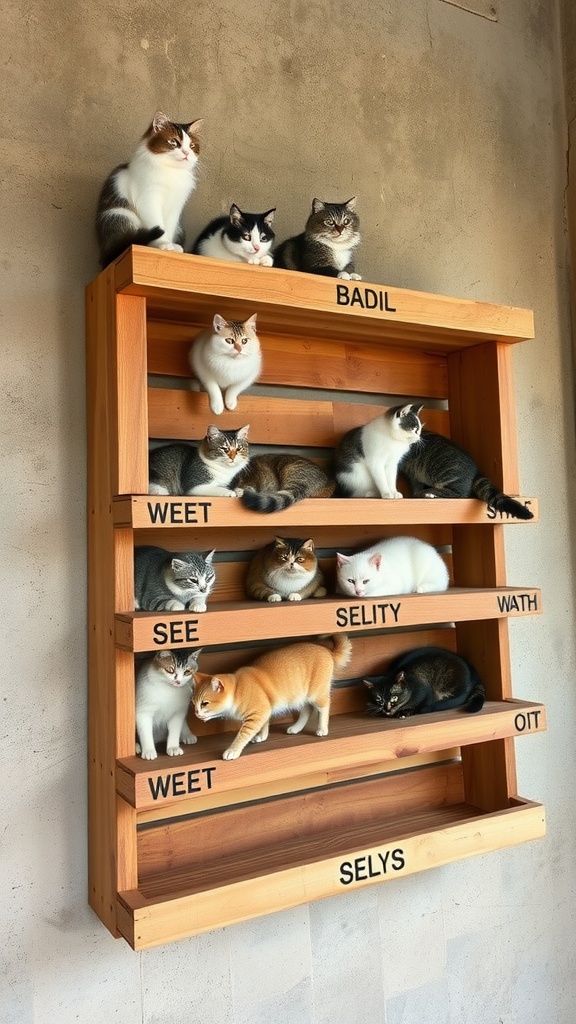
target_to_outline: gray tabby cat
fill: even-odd
[[[312,211],[306,223],[303,233],[285,240],[274,252],[274,267],[300,271],[351,280],[362,280],[355,270],[352,253],[361,240],[359,229],[359,218],[356,212],[356,196],[344,203],[326,203],[315,198],[312,204]]]
[[[173,553],[156,546],[138,546],[134,550],[135,573],[135,610],[160,611],[181,611],[187,609],[194,612],[206,612],[206,600],[214,586],[216,576],[212,561],[215,551],[213,550],[204,556],[198,552]]]
[[[210,424],[205,438],[196,446],[180,443],[166,445],[152,450],[149,455],[149,490],[150,494],[236,496],[236,491],[230,487],[231,480],[249,463],[249,446],[247,440],[249,424],[237,430],[222,430]]]
[[[334,484],[322,469],[310,460],[296,455],[267,453],[254,457],[246,468],[235,477],[232,484],[245,506],[252,510],[267,513],[278,511],[308,497],[331,497],[334,490]]]

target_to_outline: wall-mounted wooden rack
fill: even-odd
[[[256,312],[264,356],[262,381],[217,421],[224,429],[250,423],[250,443],[326,455],[344,432],[382,412],[382,395],[424,399],[426,424],[464,445],[494,482],[513,495],[519,492],[511,363],[512,344],[534,336],[531,311],[351,282],[132,247],[87,289],[89,449],[89,587],[90,903],[110,931],[139,949],[544,835],[543,808],[517,796],[513,739],[546,728],[544,707],[513,698],[508,642],[508,618],[542,611],[539,590],[506,582],[503,525],[532,529],[539,513],[536,499],[526,498],[536,518],[530,523],[501,519],[476,500],[307,500],[273,516],[248,512],[237,499],[148,495],[148,440],[199,439],[214,420],[204,395],[187,388],[188,350],[196,333],[218,313],[238,320]],[[340,630],[349,632],[354,646],[353,662],[335,685],[329,737],[289,736],[276,723],[267,742],[247,749],[237,761],[221,760],[230,723],[189,723],[200,740],[180,757],[145,761],[135,756],[134,664],[141,653],[177,646],[202,646],[201,669],[226,671],[250,660],[262,646]],[[245,600],[243,582],[249,555],[278,534],[312,536],[330,575],[334,548],[352,548],[406,531],[432,542],[445,553],[453,584],[447,592],[356,602],[335,595],[302,604],[267,605]],[[486,684],[488,700],[480,713],[446,712],[400,721],[367,718],[361,676],[380,671],[397,653],[428,642],[440,644],[471,658]],[[217,548],[217,585],[204,614],[134,612],[133,546],[148,543],[174,550]]]

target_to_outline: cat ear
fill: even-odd
[[[375,566],[379,571],[382,558],[381,554],[377,552],[369,558],[369,564]]]
[[[405,671],[401,671],[397,673],[396,678],[396,683],[404,685],[406,682]]]
[[[349,562],[350,558],[336,551],[336,556],[337,566],[339,567]]]
[[[357,196],[354,196],[343,204],[349,211],[355,212],[356,208]]]
[[[415,407],[409,404],[405,406],[400,408],[399,412],[399,416],[401,417],[405,416],[412,411]]]
[[[271,227],[273,223],[276,210],[276,208],[272,208],[272,209],[263,214],[263,221],[267,226]]]
[[[244,322],[244,328],[249,329],[255,330],[256,326],[257,314],[254,314]]]
[[[211,684],[211,689],[215,692],[219,692],[219,693],[224,691],[224,686],[221,680],[216,677],[212,677]]]
[[[220,436],[220,431],[218,427],[214,424],[210,424],[207,429],[206,435],[206,439],[214,439]]]
[[[238,437],[245,439],[247,438],[250,425],[249,423],[241,428],[237,431]]]
[[[302,549],[307,551],[314,552],[314,544],[313,539],[307,539],[306,541],[302,543],[301,548]]]
[[[172,558],[171,564],[173,571],[183,570],[187,567],[188,563],[183,560],[176,558]]]
[[[424,404],[419,405],[413,404],[411,407],[412,412],[419,417],[424,407]]]
[[[275,547],[278,548],[285,548],[288,546],[286,542],[283,537],[276,536],[275,539]]]
[[[317,198],[314,198],[312,204],[312,211],[316,214],[320,212],[325,209],[325,204]]]
[[[227,328],[227,321],[223,317],[216,313],[213,319],[213,328],[215,332],[219,333]]]
[[[238,226],[243,222],[243,216],[242,212],[237,205],[233,203],[230,208],[229,217],[232,223]]]
[[[188,657],[187,662],[188,666],[192,662],[198,663],[198,658],[202,651],[202,647],[191,651]]]
[[[204,560],[209,563],[211,563],[214,555],[216,553],[216,549],[211,550],[205,557],[204,555]]]
[[[155,133],[157,133],[166,128],[172,123],[168,117],[162,111],[157,111],[154,116],[152,122],[152,128]]]
[[[376,689],[374,683],[370,680],[365,678],[362,681],[368,689],[372,690]]]
[[[188,124],[186,128],[187,133],[189,136],[193,135],[197,135],[201,129],[204,123],[204,118],[200,118]]]

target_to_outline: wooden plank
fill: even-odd
[[[489,337],[513,342],[534,336],[532,311],[360,282],[356,293],[355,284],[308,274],[229,263],[197,256],[162,252],[149,247],[132,246],[115,264],[115,282],[117,291],[146,295],[151,318],[195,319],[201,324],[215,313],[214,301],[223,316],[244,319],[255,312],[266,329],[283,333],[351,339],[358,343],[370,340],[374,343],[411,339],[422,349],[446,351]],[[367,289],[376,294],[376,308],[366,308],[369,304]]]
[[[112,494],[138,492],[146,489],[148,481],[147,446],[148,433],[146,359],[146,304],[144,298],[120,295],[116,299],[116,330],[111,339],[114,347],[114,386],[109,399],[112,404],[115,428],[111,453],[113,472],[111,482]]]
[[[347,770],[363,764],[379,765],[386,762],[450,747],[481,743],[499,738],[531,734],[546,728],[546,717],[543,705],[530,702],[511,701],[500,703],[488,703],[478,712],[472,715],[457,711],[439,712],[398,721],[357,714],[341,715],[331,718],[329,736],[320,739],[308,733],[290,736],[274,727],[266,744],[249,745],[236,761],[222,761],[222,752],[229,744],[230,736],[205,736],[176,759],[161,754],[153,764],[135,756],[120,760],[117,773],[117,791],[127,802],[138,809],[148,809],[195,795],[223,793],[319,771]]]
[[[454,588],[440,594],[414,594],[357,602],[346,598],[313,600],[314,618],[312,623],[308,604],[288,602],[278,605],[248,602],[213,605],[204,614],[133,612],[116,616],[116,643],[127,650],[150,651],[173,647],[222,644],[222,637],[234,637],[236,642],[263,640],[271,636],[309,636],[312,625],[314,635],[336,632],[414,626],[437,623],[499,618],[541,613],[541,598],[539,589],[500,587],[481,590]]]
[[[225,881],[221,873],[215,889],[208,888],[169,899],[165,894],[147,899],[139,889],[119,893],[119,902],[132,922],[124,935],[135,949],[142,949],[322,898],[366,885],[375,884],[483,853],[542,837],[545,833],[544,811],[539,805],[526,802],[492,814],[480,814],[468,804],[431,812],[427,821],[421,821],[419,830],[410,834],[404,819],[395,828],[381,829],[377,826],[347,836],[345,843],[334,846],[323,844],[323,857],[317,853],[318,859],[306,860],[306,843],[287,853],[293,861],[274,870],[269,857],[266,871],[251,857],[236,866],[236,880]],[[326,857],[326,849],[331,849],[331,856]]]
[[[195,528],[236,528],[253,529],[270,524],[273,531],[295,526],[310,529],[319,526],[336,525],[346,527],[362,524],[373,526],[409,526],[421,524],[474,524],[494,526],[495,521],[485,504],[476,499],[423,499],[405,498],[400,507],[395,501],[383,499],[358,499],[326,498],[306,499],[270,516],[248,510],[238,499],[221,497],[183,496],[132,495],[113,498],[113,517],[116,526],[131,526],[136,529],[166,529],[175,530]],[[529,505],[535,519],[528,521],[505,517],[503,523],[529,525],[538,521],[538,502],[536,498],[520,496],[517,500]]]

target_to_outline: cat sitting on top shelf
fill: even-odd
[[[303,233],[285,240],[274,252],[274,263],[275,267],[350,280],[362,280],[355,270],[353,256],[354,250],[361,240],[359,228],[359,218],[356,212],[356,196],[343,203],[327,203],[315,198]]]
[[[273,258],[270,252],[275,236],[272,226],[274,221],[275,207],[263,213],[249,213],[241,210],[233,202],[228,215],[216,218],[207,225],[197,238],[192,249],[194,254],[235,262],[242,262],[269,267],[273,265]]]
[[[183,253],[184,239],[181,217],[184,206],[196,184],[196,168],[199,150],[198,133],[203,123],[203,118],[184,124],[174,122],[161,112],[157,112],[129,162],[116,167],[104,182],[98,202],[96,225],[101,265],[104,268],[132,244],[148,245],[161,249]]]

